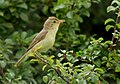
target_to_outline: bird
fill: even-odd
[[[65,22],[65,20],[62,20],[61,18],[61,20],[53,16],[49,17],[48,18],[45,22],[43,26],[43,28],[36,36],[32,41],[28,48],[22,57],[16,62],[15,66],[19,66],[21,63],[25,58],[25,57],[31,55],[29,54],[33,54],[34,55],[36,51],[40,50],[39,51],[40,53],[45,52],[51,48],[52,48],[52,47],[54,44],[56,37],[57,32],[61,23]]]

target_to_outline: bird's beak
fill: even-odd
[[[65,22],[65,20],[59,20],[59,23],[61,23]]]

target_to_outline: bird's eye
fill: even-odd
[[[53,23],[56,23],[56,21],[53,21]]]

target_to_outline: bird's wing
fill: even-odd
[[[43,40],[48,32],[49,31],[43,31],[39,33],[38,34],[33,40],[29,46],[27,50],[28,51],[35,45],[42,40]]]

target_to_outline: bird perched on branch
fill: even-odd
[[[56,34],[58,30],[60,24],[66,21],[64,20],[59,20],[58,18],[54,17],[49,17],[45,22],[43,26],[43,28],[37,35],[33,40],[29,46],[27,50],[23,56],[19,59],[15,65],[15,66],[19,66],[19,65],[25,57],[29,55],[30,54],[34,54],[38,49],[40,53],[41,52],[45,52],[52,47],[55,41]]]

